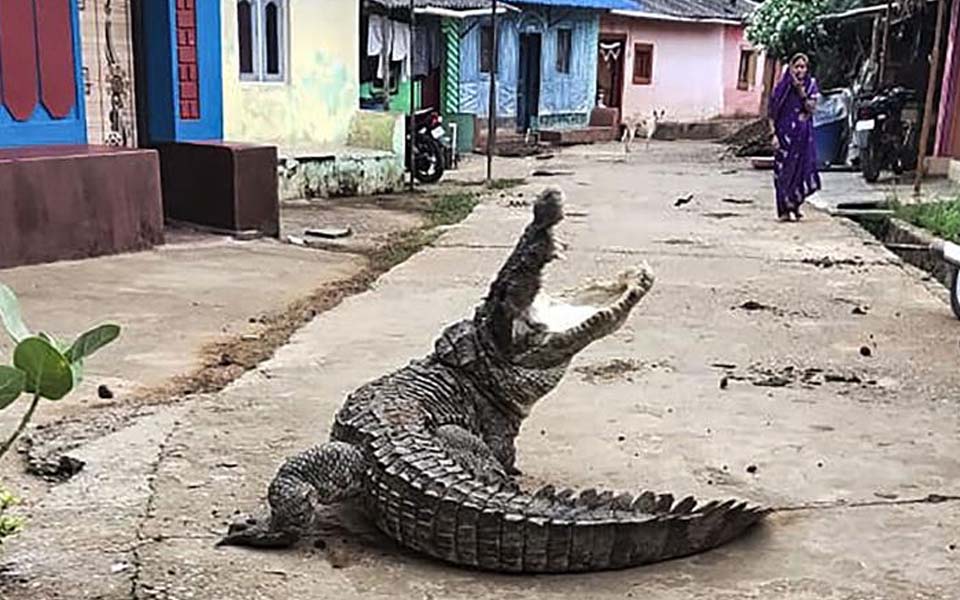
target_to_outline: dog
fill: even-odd
[[[666,113],[665,109],[653,111],[651,117],[643,117],[639,118],[635,117],[624,119],[622,126],[623,130],[621,141],[624,145],[624,152],[629,154],[634,138],[638,136],[641,129],[647,141],[646,147],[649,148],[650,142],[664,118]]]

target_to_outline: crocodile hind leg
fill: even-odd
[[[446,425],[437,428],[436,435],[441,445],[460,466],[485,483],[501,483],[510,485],[514,483],[507,466],[503,465],[490,448],[485,444],[483,440],[466,429],[455,425]]]
[[[362,453],[356,446],[342,442],[329,442],[309,449],[289,458],[283,463],[269,486],[268,497],[270,512],[267,518],[247,517],[238,520],[230,526],[227,535],[217,544],[262,547],[283,547],[291,545],[306,531],[313,526],[320,506],[340,502],[361,492],[361,477],[365,467]]]

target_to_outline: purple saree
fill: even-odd
[[[807,197],[821,189],[821,182],[817,167],[812,111],[809,105],[794,86],[791,72],[788,67],[772,93],[769,104],[769,118],[773,121],[776,135],[779,142],[779,150],[775,152],[774,177],[778,217],[786,218],[793,214],[799,215],[799,207]],[[812,100],[819,92],[816,80],[808,75],[801,84],[807,98]]]

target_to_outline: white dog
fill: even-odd
[[[652,139],[665,115],[666,110],[654,110],[651,117],[631,117],[623,120],[623,133],[621,137],[621,141],[624,145],[625,154],[631,152],[631,145],[634,139],[639,134],[641,129],[647,141],[646,147],[649,147],[650,141]]]

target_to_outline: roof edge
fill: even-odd
[[[715,17],[689,17],[673,15],[662,13],[647,12],[640,10],[610,10],[611,14],[631,18],[675,22],[706,24],[718,24],[743,26],[747,23],[743,20]]]

